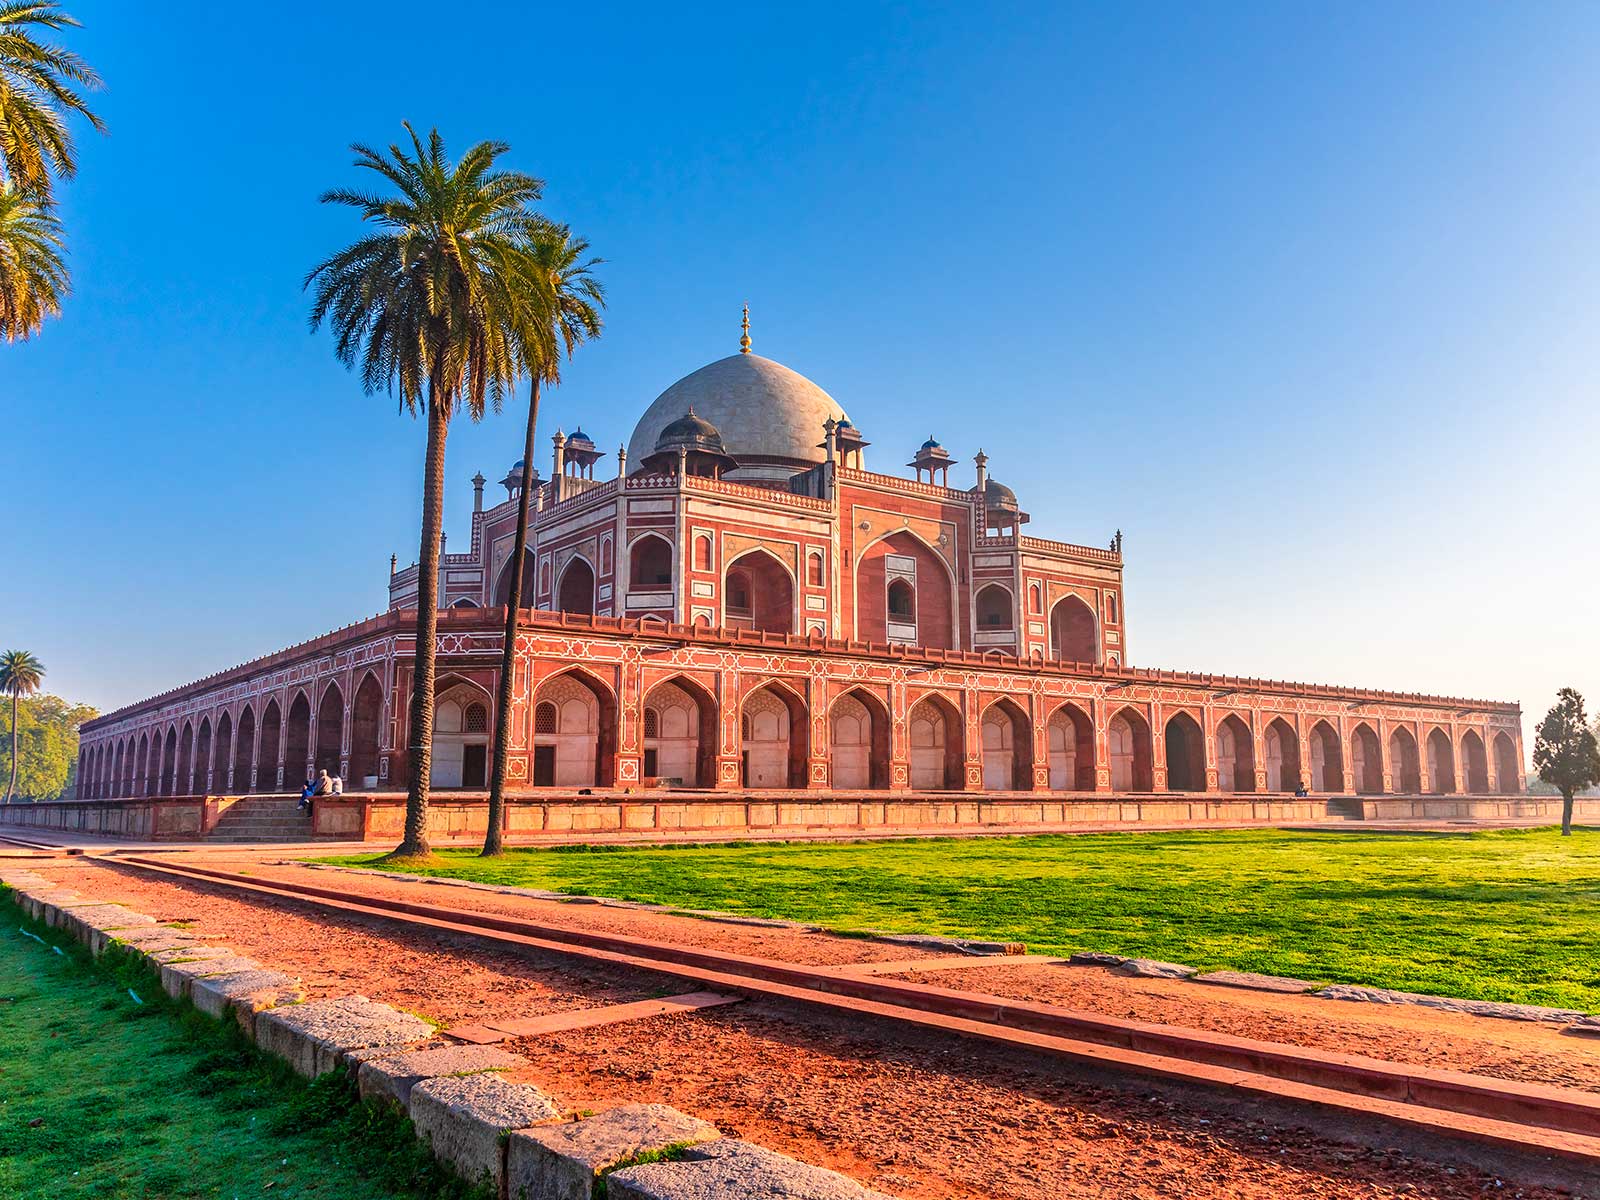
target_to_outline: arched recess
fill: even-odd
[[[687,787],[711,787],[715,784],[718,743],[717,707],[713,696],[701,685],[689,677],[677,676],[654,685],[646,694],[643,704],[643,774],[647,777],[675,779]]]
[[[76,786],[78,797],[85,799],[95,799],[97,756],[96,748],[80,745],[76,777]]]
[[[179,738],[176,774],[173,783],[173,789],[167,794],[191,794],[193,789],[192,778],[194,739],[194,733],[192,723],[186,720]]]
[[[1144,715],[1133,707],[1125,707],[1112,717],[1107,727],[1108,759],[1112,790],[1119,792],[1150,792],[1153,788],[1153,759],[1150,727]]]
[[[161,779],[160,794],[164,796],[174,795],[178,741],[177,730],[173,727],[169,727],[166,734],[161,755]]]
[[[309,777],[311,708],[309,700],[303,691],[298,691],[291,703],[285,727],[285,746],[283,764],[283,783],[290,790],[299,790],[304,782]]]
[[[673,547],[667,539],[652,532],[636,538],[629,547],[629,592],[656,592],[671,591],[673,586]]]
[[[1504,795],[1519,794],[1522,789],[1522,773],[1519,766],[1513,739],[1503,731],[1496,734],[1493,740],[1495,771],[1495,786],[1497,793]]]
[[[1428,773],[1431,792],[1435,794],[1450,794],[1456,792],[1455,756],[1448,735],[1440,728],[1436,727],[1427,735],[1426,746]]]
[[[536,560],[534,552],[530,549],[525,549],[522,564],[520,607],[526,608],[534,606],[536,592]],[[511,572],[511,562],[509,558],[502,567],[495,587],[493,604],[497,606],[505,606],[509,601],[512,577]]]
[[[199,795],[210,791],[211,784],[209,779],[212,760],[212,728],[209,716],[204,716],[201,720],[196,737],[194,755],[193,791]]]
[[[240,714],[235,742],[233,768],[233,788],[236,792],[245,793],[252,790],[251,767],[254,755],[256,734],[254,713],[250,705],[246,704]]]
[[[284,765],[282,754],[282,725],[281,710],[276,698],[271,698],[265,706],[259,728],[259,748],[255,791],[274,792],[280,785],[279,777]]]
[[[1052,609],[1050,619],[1050,635],[1053,658],[1063,661],[1085,663],[1096,663],[1100,662],[1099,627],[1094,612],[1082,598],[1072,594],[1058,601]]]
[[[534,786],[576,787],[613,785],[617,729],[617,707],[610,689],[583,670],[567,670],[542,682],[535,696]]]
[[[1046,730],[1049,756],[1050,788],[1054,790],[1087,792],[1095,789],[1094,739],[1092,723],[1086,713],[1070,702],[1061,705],[1049,717]]]
[[[831,786],[836,789],[887,789],[890,752],[889,713],[881,699],[866,689],[855,688],[838,697],[831,706],[829,720]]]
[[[134,763],[136,752],[136,742],[130,735],[119,750],[118,760],[119,766],[119,776],[118,795],[125,798],[134,794]]]
[[[1216,726],[1216,748],[1219,791],[1226,793],[1253,793],[1255,789],[1255,768],[1253,738],[1247,725],[1237,714],[1229,713]]]
[[[324,692],[318,708],[316,743],[313,766],[316,773],[326,770],[330,776],[340,776],[344,719],[344,696],[336,682],[330,682]]]
[[[1486,748],[1476,731],[1468,730],[1461,738],[1461,758],[1464,789],[1468,794],[1486,794],[1489,790],[1489,775]]]
[[[483,789],[488,783],[492,698],[482,686],[457,676],[447,675],[437,680],[435,686],[434,718],[430,760],[430,787]]]
[[[233,726],[231,714],[224,709],[218,718],[213,756],[213,788],[221,792],[231,792],[234,788],[232,772],[233,740]]]
[[[137,775],[142,795],[155,795],[157,778],[157,773],[150,750],[150,742],[148,734],[141,734],[139,741]]]
[[[1283,718],[1277,716],[1269,722],[1264,733],[1264,765],[1267,778],[1267,792],[1294,792],[1301,786],[1301,756],[1298,736],[1293,726]]]
[[[1335,793],[1343,790],[1343,756],[1339,737],[1328,722],[1319,720],[1311,728],[1308,734],[1312,777],[1311,790],[1320,793]]]
[[[462,597],[454,602],[451,607],[459,609],[466,608],[474,608],[479,607],[477,603],[470,598]]]
[[[351,783],[358,788],[369,789],[377,786],[379,772],[380,738],[383,698],[381,686],[375,674],[369,671],[358,686],[352,711],[350,770]]]
[[[963,787],[964,763],[963,724],[959,710],[946,698],[937,694],[929,694],[916,702],[911,708],[908,719],[910,748],[910,785],[916,790],[959,790]]]
[[[974,600],[976,628],[979,633],[1013,630],[1014,626],[1013,608],[1014,598],[1010,590],[998,583],[990,583],[979,589]]]
[[[789,633],[795,630],[795,585],[788,567],[768,551],[757,549],[749,551],[730,562],[724,575],[724,623],[725,627],[775,633]]]
[[[1391,734],[1389,742],[1390,762],[1395,790],[1402,794],[1417,794],[1421,792],[1420,762],[1418,746],[1415,737],[1409,729],[1400,727]]]
[[[927,543],[909,530],[899,530],[874,540],[857,555],[855,575],[855,636],[861,640],[906,642],[927,648],[952,650],[958,646],[955,629],[955,579],[947,562]]]
[[[1204,791],[1206,785],[1204,739],[1198,722],[1188,712],[1180,711],[1170,717],[1164,726],[1164,746],[1166,754],[1168,791]]]
[[[984,791],[1026,790],[1032,787],[1032,749],[1031,726],[1027,714],[1011,699],[1003,697],[989,705],[982,715],[981,726]]]
[[[1366,722],[1360,722],[1351,731],[1351,761],[1355,787],[1358,794],[1378,794],[1383,791],[1382,780],[1383,773],[1380,742],[1376,733]]]
[[[777,788],[799,788],[805,786],[809,739],[809,715],[804,701],[789,687],[774,680],[760,685],[745,695],[741,707],[742,771],[744,786],[754,789]]]
[[[558,592],[557,607],[560,611],[591,616],[595,611],[595,573],[588,561],[581,556],[574,556],[562,572]]]
[[[108,797],[117,797],[120,784],[123,753],[123,747],[120,740],[108,747],[107,752],[106,793]]]

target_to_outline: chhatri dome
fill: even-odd
[[[740,352],[702,367],[671,385],[649,406],[637,424],[628,444],[628,460],[634,471],[642,470],[644,459],[655,452],[659,438],[668,425],[684,417],[690,409],[719,433],[726,453],[738,462],[733,478],[782,480],[825,460],[825,452],[818,444],[825,421],[847,419],[841,406],[817,384],[779,363],[750,352],[748,311],[746,307]]]

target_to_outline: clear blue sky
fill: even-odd
[[[1131,659],[1156,665],[1513,699],[1538,715],[1566,682],[1600,697],[1596,346],[1600,346],[1600,9],[1581,5],[817,6],[347,6],[343,15],[239,5],[161,7],[72,0],[86,28],[70,38],[110,83],[98,104],[111,136],[82,135],[81,177],[63,191],[77,293],[40,340],[0,349],[9,496],[0,641],[40,655],[52,690],[108,708],[382,610],[389,554],[416,557],[422,428],[337,365],[328,335],[307,332],[303,273],[359,231],[347,211],[318,206],[320,190],[356,182],[347,143],[393,141],[403,119],[439,127],[453,148],[490,136],[512,144],[511,163],[548,179],[548,209],[593,240],[612,298],[606,335],[574,363],[546,414],[614,449],[652,398],[679,376],[736,348],[740,302],[752,304],[755,346],[832,391],[873,442],[868,465],[895,471],[930,431],[966,460],[981,444],[1046,536],[1097,544],[1126,531]],[[520,421],[507,414],[451,434],[447,531],[464,546],[474,470],[497,480],[518,454]]]

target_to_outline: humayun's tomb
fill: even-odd
[[[583,431],[555,435],[550,478],[536,481],[528,554],[510,563],[521,463],[505,475],[506,498],[487,508],[479,473],[468,549],[442,555],[432,781],[436,800],[465,831],[486,787],[509,572],[522,571],[523,587],[509,759],[512,831],[594,827],[920,826],[980,822],[1258,818],[1350,812],[1355,815],[1512,814],[1523,798],[1520,710],[1515,704],[1133,667],[1120,534],[1092,547],[1032,536],[1019,498],[976,453],[974,486],[951,485],[956,459],[934,439],[905,438],[909,475],[868,470],[866,434],[825,390],[791,369],[749,351],[748,332],[739,350],[676,381],[643,412],[611,478],[595,478],[604,455]],[[202,800],[201,817],[130,817],[129,829],[197,831],[212,806],[249,792],[286,792],[319,767],[348,781],[319,832],[391,829],[369,809],[397,808],[408,774],[406,721],[413,660],[417,569],[390,567],[388,612],[107,714],[82,729],[79,800]],[[359,819],[339,811],[366,802]]]

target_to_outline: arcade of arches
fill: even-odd
[[[711,682],[681,673],[645,687],[635,714],[636,778],[690,788],[960,791],[1151,792],[1246,794],[1513,794],[1521,789],[1517,746],[1508,731],[1466,729],[1454,739],[1442,725],[1349,722],[1342,736],[1335,719],[1226,711],[1214,715],[1208,736],[1195,709],[1163,707],[1153,726],[1148,703],[1102,704],[1099,726],[1090,705],[1061,700],[1041,704],[1037,730],[1026,696],[989,695],[980,708],[958,691],[911,694],[901,722],[892,716],[886,690],[875,686],[839,686],[815,716],[808,708],[804,681],[752,680],[725,719]],[[84,798],[290,791],[317,770],[346,775],[348,791],[392,786],[382,748],[390,719],[380,678],[367,670],[349,695],[338,680],[173,721],[83,752]],[[541,680],[531,702],[531,787],[614,787],[624,740],[614,688],[586,670],[573,668]],[[486,684],[447,673],[437,682],[430,780],[433,788],[479,790],[487,785],[495,702]],[[739,561],[742,570],[786,572],[772,557],[757,553]]]

